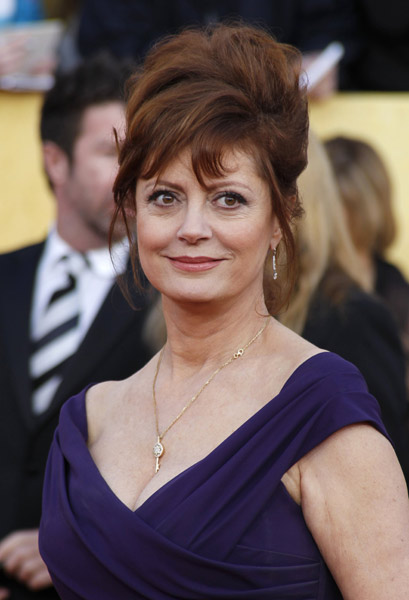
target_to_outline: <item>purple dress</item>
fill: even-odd
[[[377,402],[367,391],[364,381],[355,367],[334,354],[322,353],[309,359],[296,369],[277,396],[269,402],[203,459],[175,477],[156,492],[135,511],[130,510],[116,497],[100,474],[87,449],[87,428],[85,408],[85,390],[64,405],[48,461],[44,490],[43,513],[40,531],[40,549],[62,600],[167,600],[171,599],[210,600],[338,600],[342,598],[304,521],[301,509],[291,498],[281,481],[283,474],[297,461],[335,431],[352,423],[369,422],[386,436]]]

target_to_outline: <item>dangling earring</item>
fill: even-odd
[[[278,274],[276,266],[276,255],[277,251],[275,247],[273,250],[272,263],[273,276],[273,280],[277,280],[278,276]]]

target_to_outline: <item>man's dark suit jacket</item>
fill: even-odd
[[[0,379],[0,539],[14,530],[39,527],[43,476],[49,448],[58,420],[59,411],[63,402],[91,382],[123,379],[142,367],[152,355],[151,350],[142,342],[141,331],[152,297],[136,294],[135,303],[141,310],[131,310],[116,282],[113,286],[75,355],[67,363],[62,382],[48,410],[37,417],[30,410],[31,393],[28,369],[29,351],[29,322],[35,274],[44,244],[38,244],[0,256]],[[36,594],[27,592],[20,586],[13,583],[12,599],[35,598],[57,598],[53,591]],[[5,582],[0,573],[0,585],[10,585],[10,581]]]

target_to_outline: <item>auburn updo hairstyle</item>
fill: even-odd
[[[263,29],[239,23],[223,23],[199,29],[188,29],[159,41],[148,54],[143,64],[128,82],[128,93],[125,135],[119,149],[119,169],[114,186],[116,209],[115,218],[123,218],[128,233],[135,274],[137,263],[137,247],[129,220],[135,217],[135,192],[138,179],[155,177],[186,148],[190,151],[193,171],[202,185],[206,177],[221,177],[224,173],[223,158],[224,152],[238,150],[250,153],[261,176],[270,186],[272,207],[281,227],[283,238],[279,249],[281,266],[285,263],[287,283],[295,277],[295,245],[291,228],[292,221],[302,213],[295,181],[307,164],[308,114],[305,88],[300,85],[301,54],[295,48],[278,42]],[[272,290],[275,283],[271,281],[265,289],[270,311],[275,313],[283,302],[282,294]]]

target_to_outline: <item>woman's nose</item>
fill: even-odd
[[[187,205],[186,209],[183,216],[183,221],[177,233],[179,239],[185,240],[190,243],[195,243],[203,239],[209,239],[212,235],[212,230],[206,214],[206,207],[195,205],[196,206]]]

